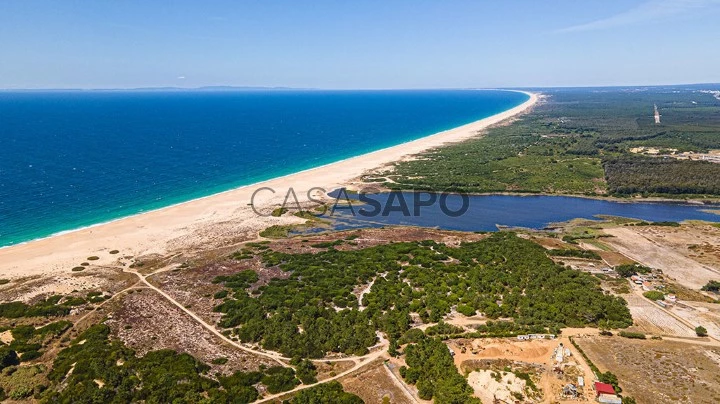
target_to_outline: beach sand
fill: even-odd
[[[259,210],[267,211],[268,207],[281,205],[289,188],[293,188],[300,202],[307,202],[307,191],[315,187],[330,191],[346,184],[369,170],[447,143],[461,141],[476,135],[481,130],[525,111],[537,102],[538,94],[530,94],[530,99],[517,107],[487,118],[413,141],[323,166],[164,208],[98,225],[0,249],[0,278],[11,279],[62,272],[67,273],[91,256],[100,258],[92,265],[115,265],[119,257],[155,254],[167,255],[175,252],[220,246],[242,235],[252,235],[271,225],[298,223],[303,221],[295,216],[271,217],[259,217],[249,205],[253,193],[261,187],[273,188],[276,192],[262,191],[254,200]],[[108,254],[112,250],[119,250],[119,254]],[[319,196],[319,190],[312,195]]]

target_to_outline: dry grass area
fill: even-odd
[[[410,242],[414,241],[431,240],[451,246],[457,246],[462,242],[470,242],[479,240],[488,236],[481,234],[457,232],[427,228],[403,227],[394,227],[386,229],[364,229],[323,234],[302,236],[279,240],[270,243],[269,247],[275,250],[293,253],[304,253],[320,251],[325,249],[312,247],[313,244],[345,239],[352,235],[353,239],[334,247],[338,250],[355,250],[401,241]]]
[[[399,404],[412,403],[412,402],[402,388],[395,383],[385,367],[382,360],[377,361],[365,367],[349,376],[342,378],[340,381],[344,388],[344,390],[357,395],[363,399],[368,404],[378,404],[383,403],[383,398],[387,396],[391,404]]]
[[[605,262],[609,265],[613,267],[621,265],[632,264],[636,263],[631,259],[620,253],[612,251],[606,251],[596,250],[595,252],[600,255]]]
[[[217,276],[234,274],[243,270],[254,269],[261,275],[269,270],[263,268],[258,259],[245,260],[241,263],[226,259],[220,263],[208,264],[197,267],[171,270],[157,273],[147,278],[151,283],[168,294],[185,307],[190,309],[208,323],[215,324],[222,315],[213,311],[213,307],[222,301],[213,298],[214,294],[224,288],[220,285],[211,282]],[[274,272],[283,272],[277,270]]]
[[[547,249],[560,249],[575,248],[575,246],[564,242],[558,238],[537,236],[532,236],[531,240],[538,244]]]
[[[618,376],[624,394],[635,398],[638,403],[720,403],[720,348],[697,345],[672,341],[656,340],[631,340],[618,337],[586,337],[574,339],[599,369],[604,372],[609,370]]]
[[[328,378],[333,377],[353,367],[355,362],[349,361],[335,361],[331,362],[329,361],[327,362],[315,362],[316,369],[317,373],[317,379],[321,381]]]
[[[260,365],[273,366],[278,364],[267,358],[254,355],[227,344],[220,339],[160,295],[150,289],[141,289],[124,297],[120,303],[118,308],[106,323],[111,327],[113,334],[142,356],[150,350],[169,349],[187,353],[212,366],[214,372],[228,374],[238,370],[257,370]],[[220,365],[211,362],[220,358],[227,358],[227,363]]]
[[[604,229],[605,233],[614,236],[603,240],[618,252],[638,262],[651,267],[662,270],[664,274],[678,283],[688,288],[698,290],[710,280],[716,280],[720,278],[720,258],[710,264],[698,262],[695,257],[691,257],[689,246],[700,242],[720,245],[720,230],[710,226],[684,225],[680,227],[654,226],[622,227]]]
[[[669,314],[662,309],[657,305],[638,295],[634,294],[628,294],[622,296],[627,302],[634,321],[634,326],[630,329],[649,334],[664,335],[686,337],[695,337],[695,332],[690,327]]]

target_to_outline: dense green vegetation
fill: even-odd
[[[638,274],[646,274],[651,272],[651,268],[636,264],[625,264],[617,266],[614,270],[621,276],[626,278]]]
[[[290,390],[300,383],[293,368],[273,367],[256,372],[237,372],[229,376],[218,376],[216,380],[208,375],[210,367],[187,354],[166,350],[152,351],[140,358],[131,350],[118,341],[109,340],[110,329],[105,325],[98,324],[91,327],[78,336],[70,345],[59,353],[48,376],[52,384],[42,397],[47,402],[89,402],[120,403],[141,401],[151,403],[189,402],[206,403],[249,403],[261,397],[254,385],[261,383],[266,386],[268,392],[275,393]],[[341,402],[355,403],[354,396],[344,392],[334,384],[327,387],[309,389],[297,403],[314,402],[332,402],[336,398],[346,400]],[[313,364],[306,360],[293,361],[298,368],[298,376],[308,383],[315,383],[315,369]],[[0,348],[0,359],[9,365],[17,364],[17,359]]]
[[[604,161],[604,168],[609,190],[612,194],[697,194],[720,195],[720,164],[703,161],[694,161],[635,156],[623,156],[619,157],[609,158]]]
[[[52,339],[61,335],[73,324],[68,321],[63,320],[54,322],[38,328],[31,325],[20,325],[10,330],[14,340],[6,347],[9,349],[21,354],[21,361],[26,362],[41,356],[40,350]]]
[[[19,301],[4,303],[0,304],[0,317],[9,318],[34,317],[55,317],[68,315],[73,305],[67,304],[67,300],[62,302],[64,296],[56,295],[39,301],[32,305],[29,305]]]
[[[701,326],[697,326],[694,330],[695,330],[697,336],[701,337],[705,337],[708,335],[707,330],[705,327]]]
[[[425,332],[426,334],[431,336],[436,335],[446,335],[459,334],[464,332],[463,328],[446,323],[442,320],[437,324],[427,328]]]
[[[558,265],[548,258],[545,249],[512,233],[496,233],[486,239],[452,248],[432,241],[395,243],[357,250],[339,251],[332,248],[316,253],[292,254],[264,249],[256,250],[267,267],[277,266],[290,274],[287,279],[274,279],[251,293],[234,283],[235,276],[218,278],[218,282],[232,288],[232,292],[214,310],[224,314],[219,325],[231,329],[242,341],[260,343],[264,348],[278,351],[290,357],[320,358],[329,352],[364,354],[376,341],[376,329],[385,332],[392,341],[400,338],[410,327],[410,313],[417,313],[426,322],[438,322],[456,306],[469,313],[479,312],[493,319],[504,317],[514,318],[514,322],[500,322],[478,329],[478,333],[511,335],[531,329],[541,332],[566,326],[598,325],[610,328],[625,327],[632,323],[629,311],[622,299],[604,294],[597,279],[587,274]],[[361,303],[353,292],[371,282],[372,286]]]
[[[417,159],[397,163],[391,171],[368,176],[368,182],[377,182],[384,177],[391,178],[383,184],[391,189],[442,190],[451,189],[468,192],[539,192],[584,194],[609,193],[621,196],[631,194],[658,195],[720,195],[720,164],[660,157],[645,157],[630,153],[631,149],[639,146],[658,148],[661,154],[671,155],[672,150],[702,152],[720,148],[720,102],[708,94],[702,94],[686,88],[646,88],[641,90],[617,88],[597,91],[581,89],[542,90],[550,98],[511,124],[488,129],[484,137],[442,147],[423,154]],[[662,114],[662,124],[654,124],[652,104],[657,104]]]
[[[619,336],[631,339],[646,339],[646,335],[642,333],[638,332],[622,331],[619,334]]]
[[[653,291],[648,291],[643,293],[643,296],[651,300],[655,301],[660,300],[664,300],[665,296],[664,293],[660,292],[661,291],[651,290]]]
[[[570,257],[600,260],[601,258],[596,252],[588,250],[572,249],[553,249],[548,251],[549,255],[556,256]]]
[[[704,286],[700,289],[703,291],[717,292],[720,291],[720,281],[711,280]]]
[[[480,403],[479,399],[472,397],[473,391],[463,376],[458,373],[447,346],[437,339],[427,337],[414,344],[405,347],[405,359],[408,367],[400,367],[400,375],[409,383],[417,386],[419,398],[427,400],[433,399],[435,403],[440,404]]]
[[[336,381],[325,383],[300,391],[290,400],[290,404],[362,404],[363,400],[359,397],[353,394],[343,391],[342,385]]]

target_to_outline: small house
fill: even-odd
[[[593,387],[596,392],[596,394],[598,397],[603,394],[611,395],[615,395],[616,394],[614,389],[612,385],[606,383],[598,382],[594,382],[594,383]]]

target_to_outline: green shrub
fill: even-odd
[[[457,311],[462,314],[466,316],[472,316],[476,314],[476,310],[472,307],[468,305],[463,304],[459,304],[457,307]]]
[[[345,392],[342,385],[336,381],[325,383],[306,389],[300,391],[288,402],[291,404],[362,404],[364,401],[359,397],[351,393]],[[385,402],[385,396],[382,401]]]
[[[32,351],[27,351],[23,353],[20,359],[24,362],[32,360],[38,358],[43,354],[36,350],[30,350]]]
[[[695,329],[696,335],[700,337],[705,337],[708,335],[707,330],[705,327],[701,326],[697,326]]]
[[[285,225],[274,225],[265,229],[258,234],[262,237],[271,238],[284,238],[288,236],[290,229],[291,231],[291,226]]]
[[[0,370],[1,370],[9,366],[19,365],[20,361],[16,351],[11,349],[6,346],[0,346]]]
[[[620,331],[619,334],[622,337],[633,339],[646,339],[646,335],[642,333],[638,332]]]
[[[665,296],[662,292],[654,290],[651,291],[643,292],[643,296],[651,300],[655,301],[660,300],[664,300]]]
[[[710,280],[706,285],[701,288],[702,291],[716,292],[720,291],[720,281]]]
[[[271,212],[271,216],[275,217],[279,217],[283,215],[284,213],[288,212],[288,209],[284,207],[280,207],[275,209]]]
[[[267,388],[270,393],[274,394],[292,389],[300,383],[298,379],[295,376],[295,371],[291,368],[287,368],[279,366],[272,367],[265,370],[261,381]]]

